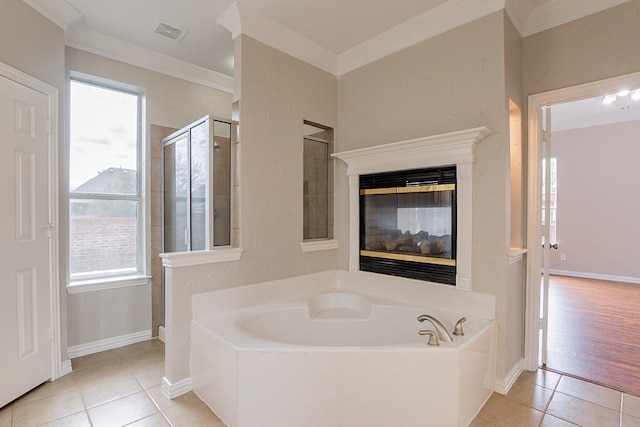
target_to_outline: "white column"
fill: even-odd
[[[359,236],[359,228],[360,224],[359,217],[359,175],[355,174],[353,175],[349,175],[349,210],[350,214],[349,225],[350,234],[349,239],[349,271],[359,271],[359,249],[360,245]]]
[[[472,185],[473,163],[457,163],[457,182],[456,186],[457,200],[457,238],[456,261],[456,285],[458,289],[467,290],[471,290],[471,273],[472,241]]]

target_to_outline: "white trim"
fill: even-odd
[[[137,276],[135,277],[119,277],[113,278],[78,281],[69,283],[66,288],[69,295],[74,294],[99,291],[120,288],[146,285],[150,284],[151,276]]]
[[[192,379],[189,377],[172,384],[166,377],[162,377],[162,384],[161,388],[163,392],[167,398],[171,399],[175,398],[192,390]]]
[[[48,138],[48,166],[49,170],[48,181],[48,215],[49,223],[53,224],[52,231],[52,236],[49,241],[49,259],[50,305],[50,325],[52,332],[51,350],[52,354],[52,363],[51,379],[54,380],[60,377],[63,370],[61,350],[61,337],[62,321],[60,311],[59,248],[58,187],[58,101],[58,89],[31,76],[0,62],[0,75],[41,93],[48,97],[48,120],[50,124],[50,130]]]
[[[302,252],[310,252],[317,251],[338,249],[339,245],[339,240],[330,239],[328,240],[312,240],[300,242],[300,245]]]
[[[61,365],[60,376],[61,377],[68,374],[72,372],[72,363],[70,359],[67,359],[63,361]]]
[[[80,12],[68,2],[64,0],[22,0],[27,4],[58,26],[66,31],[69,25],[75,21],[80,20],[83,16],[81,12]]]
[[[486,126],[365,148],[332,154],[346,163],[349,180],[349,271],[359,271],[359,175],[374,173],[453,165],[457,166],[457,242],[456,265],[456,288],[462,290],[472,290],[471,276],[472,238],[472,194],[473,164],[475,160],[474,147],[491,132]]]
[[[74,346],[68,347],[68,355],[70,359],[109,350],[144,341],[146,341],[152,338],[151,330],[146,330],[129,334],[100,340]]]
[[[233,93],[233,78],[229,76],[137,46],[97,32],[80,29],[76,29],[73,33],[68,35],[67,46],[105,57],[166,75],[212,88],[228,93]]]
[[[640,284],[640,277],[619,276],[602,274],[564,270],[550,269],[548,273],[555,275],[572,277],[608,281],[628,283],[636,284]]]
[[[158,330],[158,339],[164,343],[166,343],[165,338],[166,334],[165,333],[165,328],[163,325],[159,325]]]
[[[509,264],[512,264],[523,260],[524,254],[525,254],[529,251],[527,249],[519,248],[510,248],[508,255],[509,260]]]
[[[170,253],[161,253],[162,262],[163,266],[170,267],[182,267],[223,262],[235,261],[239,260],[244,249],[242,248],[222,248],[216,249],[202,251],[178,252]]]
[[[505,1],[505,10],[511,21],[517,30],[520,35],[522,35],[528,19],[532,11],[534,6],[530,0],[514,0],[510,1]]]
[[[526,37],[599,12],[627,2],[631,0],[600,0],[596,1],[572,0],[551,0],[538,5],[534,8],[529,15],[521,35]]]
[[[491,130],[486,127],[479,127],[470,129],[375,146],[331,154],[348,164],[347,175],[356,175],[439,166],[446,165],[452,165],[460,163],[470,163],[475,161],[474,149],[478,142],[491,133]]]
[[[337,75],[337,55],[315,42],[261,15],[253,9],[241,3],[235,2],[222,14],[217,23],[230,31],[234,39],[241,33],[253,38],[261,42],[329,73]]]
[[[540,243],[540,209],[541,197],[539,187],[539,167],[528,167],[527,245],[530,250],[527,257],[526,311],[525,318],[525,370],[535,370],[538,366],[539,344],[540,279],[541,254]],[[528,165],[539,165],[541,157],[539,138],[540,108],[545,105],[550,105],[594,97],[601,96],[605,94],[615,92],[621,88],[640,86],[640,72],[537,94],[529,95],[528,106]]]
[[[441,5],[396,26],[338,55],[337,62],[337,75],[342,75],[411,46],[485,16],[504,9],[504,0],[448,0]]]
[[[512,368],[507,374],[505,378],[496,378],[494,390],[496,392],[504,395],[507,394],[520,375],[524,370],[524,359],[520,359]]]

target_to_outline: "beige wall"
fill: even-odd
[[[627,74],[640,70],[640,43],[634,42],[640,39],[640,0],[634,0],[604,11],[528,37],[523,40],[523,91],[525,96]]]
[[[474,166],[473,189],[472,290],[497,296],[498,342],[498,378],[510,370],[505,361],[506,285],[508,278],[508,236],[509,146],[507,94],[505,83],[505,17],[500,11],[411,47],[340,77],[338,107],[339,126],[336,141],[337,152],[481,126],[489,127],[494,133],[482,141],[476,148],[477,160]],[[347,181],[344,174],[344,165],[338,164],[337,187],[339,193],[337,217],[347,218]],[[339,230],[340,242],[348,242],[348,224],[343,223]],[[340,267],[346,268],[346,248],[341,246]]]
[[[525,210],[524,199],[524,180],[525,166],[522,138],[522,106],[524,101],[522,94],[522,39],[506,14],[504,14],[505,28],[505,45],[506,105],[509,112],[508,122],[509,142],[509,170],[505,178],[507,183],[507,219],[506,224],[507,246],[514,248],[524,247]],[[525,309],[525,272],[526,266],[525,257],[518,260],[509,264],[505,283],[504,348],[498,348],[498,354],[504,351],[504,366],[497,376],[505,381],[511,381],[506,375],[524,359]]]
[[[58,89],[59,93],[59,107],[58,140],[61,150],[64,139],[64,127],[65,47],[65,35],[64,31],[20,0],[2,0],[0,4],[0,62],[4,63],[36,78]],[[66,315],[67,311],[66,296],[66,290],[61,279],[60,301],[61,319],[61,361],[67,360],[67,350]],[[67,275],[62,265],[60,270],[61,278]]]
[[[170,330],[172,341],[166,372],[167,379],[174,383],[189,377],[189,325],[191,318],[191,295],[213,290],[312,273],[337,268],[337,250],[302,252],[300,245],[303,239],[303,121],[307,120],[333,128],[336,127],[337,84],[336,77],[241,34],[236,40],[236,84],[241,89],[240,110],[239,174],[240,188],[240,245],[244,250],[240,261],[201,266],[171,268],[172,293]]]
[[[161,265],[157,256],[161,251],[161,164],[160,139],[171,130],[180,128],[208,114],[218,117],[230,119],[232,95],[227,93],[143,69],[72,48],[67,48],[66,62],[67,72],[73,71],[100,77],[142,88],[146,100],[145,165],[149,181],[149,199],[152,203],[148,227],[151,244],[148,249],[151,255],[150,270],[152,277],[152,287],[134,287],[69,295],[67,316],[69,347],[152,329],[155,334],[161,321]]]

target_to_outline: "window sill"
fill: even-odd
[[[508,255],[510,264],[521,261],[528,250],[523,248],[510,248],[509,254]]]
[[[152,277],[148,276],[136,275],[138,276],[131,276],[112,278],[105,278],[70,282],[67,286],[67,294],[77,294],[81,293],[115,289],[120,288],[147,285]]]
[[[222,248],[205,251],[178,252],[170,253],[164,253],[160,254],[163,266],[170,267],[180,267],[216,263],[234,261],[239,260],[244,249],[242,248]]]
[[[300,243],[301,248],[303,252],[310,252],[317,251],[338,249],[339,245],[339,241],[331,239],[332,240],[314,240],[304,241]]]

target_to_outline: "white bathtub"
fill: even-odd
[[[418,426],[453,427],[466,426],[492,393],[495,379],[495,321],[492,316],[493,298],[456,289],[451,287],[363,273],[335,271],[194,296],[194,318],[191,328],[191,370],[194,391],[231,427],[359,427]],[[464,336],[454,336],[454,343],[441,342],[439,347],[428,346],[426,337],[418,336],[418,329],[434,329],[430,322],[419,323],[416,317],[422,313],[436,316],[451,332],[459,317],[466,316]]]

